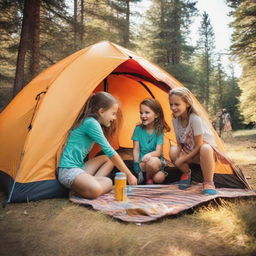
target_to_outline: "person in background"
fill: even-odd
[[[163,169],[165,165],[165,160],[163,156],[163,149],[164,137],[163,133],[170,131],[169,125],[165,122],[163,110],[159,102],[152,98],[145,98],[140,104],[140,114],[141,124],[137,125],[134,130],[132,138],[133,142],[133,148],[134,170],[138,176],[138,180],[139,184],[144,183],[144,178],[143,173],[145,173],[146,179],[146,184],[153,184],[155,175],[160,171],[164,176]]]
[[[223,132],[227,134],[228,137],[231,137],[232,136],[232,132],[231,117],[228,111],[226,111],[228,110],[224,108],[222,111],[222,116],[223,128]]]
[[[112,188],[112,180],[106,177],[112,170],[114,166],[127,175],[127,180],[130,185],[137,185],[137,178],[132,174],[116,151],[111,146],[106,138],[105,134],[113,134],[118,121],[117,119],[117,115],[119,108],[119,103],[112,95],[106,92],[97,92],[90,97],[86,104],[84,112],[75,128],[71,130],[65,146],[61,156],[60,162],[58,166],[58,180],[66,187],[73,190],[82,196],[89,199],[93,199],[105,193],[109,192]],[[101,148],[105,155],[101,155],[90,159],[84,163],[84,161],[95,143],[97,143]]]

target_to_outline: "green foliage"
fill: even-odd
[[[239,97],[241,93],[241,91],[238,85],[238,80],[233,77],[228,77],[228,78],[225,83],[223,94],[223,108],[227,109],[231,116],[233,130],[244,128],[243,125],[243,119],[240,112],[239,107]]]
[[[193,50],[186,41],[186,35],[188,34],[192,16],[196,15],[195,1],[181,0],[170,1],[162,0],[158,0],[153,2],[151,7],[146,13],[144,26],[143,26],[141,34],[145,36],[140,39],[147,43],[145,44],[146,48],[144,50],[148,51],[149,58],[153,59],[154,62],[165,68],[171,65],[187,64]]]
[[[190,88],[188,89],[192,89],[195,78],[194,70],[192,66],[188,64],[186,64],[180,63],[182,64],[177,64],[173,65],[171,64],[166,67],[167,72],[168,72],[174,76],[178,81],[182,81],[184,85],[188,85],[186,86]]]
[[[239,57],[243,66],[243,76],[239,82],[233,76],[229,77],[224,71],[221,60],[216,62],[214,58],[214,33],[208,15],[204,13],[199,31],[200,37],[196,50],[191,45],[189,39],[189,28],[193,18],[197,13],[195,0],[154,0],[144,18],[144,23],[139,27],[137,23],[132,23],[133,17],[139,14],[132,11],[136,8],[131,8],[132,3],[135,7],[140,0],[90,0],[78,1],[76,30],[78,34],[74,34],[74,18],[73,1],[61,0],[43,0],[40,13],[40,72],[61,59],[82,48],[103,40],[108,40],[128,48],[159,65],[190,89],[205,106],[213,117],[218,109],[225,107],[231,114],[235,127],[240,127],[241,121],[240,110],[246,123],[255,122],[255,88],[255,62],[256,58],[255,47],[255,5],[249,0],[225,0],[234,9],[233,13],[235,20],[232,24],[235,30],[232,48],[234,54]],[[15,74],[16,62],[22,22],[22,14],[24,0],[15,0],[11,1],[1,0],[0,5],[1,14],[0,19],[0,38],[1,42],[0,57],[0,77],[1,81],[0,96],[1,109],[10,100],[10,93]],[[27,53],[25,65],[25,79],[28,83],[31,79],[29,71],[31,52]]]
[[[232,38],[233,43],[231,47],[234,54],[238,56],[241,61],[250,62],[252,66],[256,65],[256,45],[255,41],[256,35],[256,3],[250,0],[245,0],[233,14],[235,18],[235,20],[232,24],[234,31]]]
[[[244,117],[245,123],[251,123],[249,122],[255,123],[256,121],[256,110],[255,112],[256,106],[256,100],[255,102],[256,96],[256,83],[255,85],[256,77],[256,66],[252,67],[251,66],[247,64],[248,65],[244,65],[243,74],[239,82],[239,87],[241,88],[242,92],[240,98],[240,110],[242,114]]]
[[[19,35],[21,27],[21,7],[18,1],[1,1],[0,4],[1,15],[0,18],[0,39],[1,43],[0,58],[0,70],[1,86],[10,86],[10,83],[12,83],[15,72],[16,58],[19,40]]]
[[[233,8],[237,8],[240,4],[241,2],[242,4],[243,0],[225,0],[225,1],[229,7]]]
[[[95,1],[93,0],[85,1],[85,25],[84,29],[85,33],[85,39],[86,45],[92,44],[104,40],[109,40],[113,42],[129,48],[133,47],[133,41],[134,33],[131,27],[131,23],[130,19],[133,14],[130,7],[131,3],[142,1],[140,0],[131,0],[127,1],[121,0],[110,0],[112,1],[104,0]]]
[[[42,3],[40,25],[40,34],[40,70],[43,70],[54,63],[70,54],[75,51],[73,41],[73,37],[71,23],[72,17],[68,13],[66,9],[67,7],[63,1],[48,1]]]
[[[232,36],[232,43],[231,49],[234,55],[238,57],[243,68],[242,76],[239,82],[239,86],[241,90],[240,103],[240,110],[244,118],[245,123],[256,123],[256,116],[255,112],[256,106],[255,102],[256,92],[256,87],[255,83],[256,77],[256,45],[255,40],[256,36],[256,32],[255,28],[256,24],[256,5],[254,1],[248,0],[244,0],[246,1],[241,1],[240,5],[236,4],[237,9],[232,13],[235,19],[231,25],[234,29],[234,32]]]
[[[209,16],[205,11],[202,16],[201,27],[200,25],[199,32],[198,49],[197,48],[199,60],[199,69],[200,73],[199,82],[200,87],[198,88],[202,101],[204,104],[206,108],[206,110],[209,110],[210,98],[211,74],[213,70],[212,63],[213,61],[214,43],[215,40],[214,33]]]

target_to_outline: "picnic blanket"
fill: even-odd
[[[70,193],[70,202],[91,206],[95,209],[120,220],[127,222],[133,222],[142,223],[156,220],[162,217],[170,215],[175,215],[181,212],[202,204],[216,198],[224,198],[245,197],[256,196],[256,192],[252,190],[241,189],[221,188],[217,189],[217,195],[210,196],[202,194],[202,184],[193,185],[185,190],[180,190],[177,185],[143,185],[130,187],[131,190],[128,194],[128,200],[120,202],[115,201],[114,196],[114,190],[107,194],[103,195],[98,198],[93,200],[82,198],[74,193]]]

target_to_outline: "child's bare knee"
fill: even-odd
[[[172,155],[170,155],[170,161],[171,159],[172,163],[176,163],[175,162],[177,159],[177,157]]]
[[[173,146],[172,146],[170,151],[169,154],[170,158],[173,163],[177,160],[178,157],[180,152],[178,148],[179,147]]]
[[[160,171],[156,173],[153,178],[154,182],[160,184],[161,182],[162,184],[165,179],[165,176],[163,172]]]
[[[149,161],[147,163],[147,167],[152,169],[154,170],[158,170],[160,166],[160,162],[159,158],[155,157],[150,157]]]
[[[105,179],[107,183],[108,186],[111,187],[112,187],[113,183],[111,179],[107,177],[104,177],[107,179]]]
[[[88,188],[84,191],[84,195],[82,195],[86,198],[91,199],[95,199],[100,196],[103,192],[103,191],[100,185],[96,186],[92,188]]]
[[[208,144],[203,144],[200,148],[200,155],[203,155],[208,154],[212,152],[213,152],[213,151],[212,147]]]

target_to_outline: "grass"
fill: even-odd
[[[151,256],[155,255],[186,256],[251,256],[256,255],[256,199],[249,199],[219,200],[203,207],[198,208],[191,214],[182,214],[177,217],[169,217],[150,224],[139,225],[122,223],[89,208],[70,203],[65,199],[56,199],[18,204],[12,204],[0,209],[0,256],[22,255],[32,256],[84,255],[88,256],[97,255],[111,256],[122,255]],[[225,139],[225,145],[236,163],[241,164],[236,152],[242,150],[242,165],[248,167],[247,174],[252,178],[248,180],[256,190],[254,175],[255,171],[255,159],[251,158],[251,147],[256,146],[255,131],[235,131],[232,138]]]

